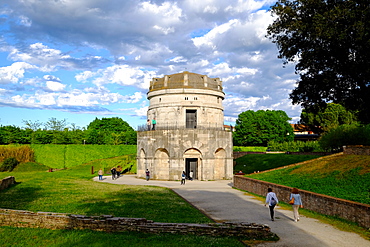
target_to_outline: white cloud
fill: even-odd
[[[75,76],[75,79],[79,82],[86,82],[87,80],[88,79],[95,76],[95,73],[91,71],[85,71],[81,73],[80,73]]]
[[[46,86],[49,90],[57,92],[57,91],[61,91],[65,89],[64,88],[67,86],[63,84],[55,81],[47,81],[46,84]]]
[[[115,65],[104,69],[96,71],[96,77],[93,81],[94,84],[99,87],[103,85],[110,84],[116,84],[124,86],[133,86],[144,89],[148,89],[150,78],[148,81],[148,76],[153,76],[154,78],[155,73],[148,71],[143,71],[141,68],[131,67],[127,65]]]
[[[228,22],[221,25],[217,26],[205,35],[201,37],[197,37],[192,39],[193,42],[195,46],[199,48],[202,46],[208,46],[212,48],[212,49],[216,49],[217,47],[215,40],[218,36],[226,32],[232,28],[238,21],[238,20],[233,19]]]
[[[32,69],[36,68],[36,67],[30,64],[23,62],[16,62],[9,66],[4,67],[0,67],[0,84],[17,83],[19,82],[19,79],[23,78],[26,70],[28,69]]]
[[[20,16],[19,19],[19,24],[24,26],[29,27],[32,25],[32,21],[28,18],[25,16]]]
[[[274,19],[266,10],[276,0],[236,0],[132,1],[112,0],[108,3],[102,0],[26,1],[2,0],[4,6],[1,10],[4,31],[0,39],[0,51],[3,58],[0,69],[0,83],[3,89],[0,93],[0,105],[15,105],[13,107],[58,109],[64,111],[103,112],[107,113],[112,109],[122,108],[121,104],[130,104],[131,114],[141,118],[146,115],[145,96],[152,78],[187,70],[195,73],[206,74],[211,77],[218,77],[222,80],[226,97],[224,102],[225,120],[230,121],[243,111],[250,109],[282,109],[295,118],[300,114],[300,107],[291,105],[289,94],[294,87],[298,76],[294,74],[294,65],[282,69],[282,62],[277,59],[277,48],[265,36],[267,27]]]

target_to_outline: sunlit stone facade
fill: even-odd
[[[224,100],[225,95],[222,89],[222,82],[217,78],[210,78],[206,76],[185,71],[177,74],[167,75],[162,78],[155,78],[151,81],[149,91],[147,96],[150,103],[147,114],[149,121],[156,120],[155,130],[138,131],[137,156],[137,173],[139,177],[145,177],[145,170],[149,169],[152,179],[180,180],[182,171],[186,171],[187,176],[193,170],[195,180],[231,179],[233,159],[232,154],[232,136],[230,132],[224,130],[222,101]]]

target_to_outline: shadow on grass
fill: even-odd
[[[80,201],[77,209],[80,211],[84,210],[88,216],[110,215],[118,217],[140,218],[144,218],[158,222],[187,223],[209,223],[214,222],[204,215],[197,209],[185,201],[170,189],[155,187],[145,187],[136,186],[132,187],[125,187],[119,191],[106,193],[103,197],[92,198],[88,200]]]
[[[28,210],[30,202],[31,203],[37,199],[41,196],[39,192],[41,189],[40,187],[28,186],[23,186],[24,184],[20,182],[15,182],[17,183],[13,185],[4,190],[1,191],[0,209],[1,208],[15,209],[24,210]]]

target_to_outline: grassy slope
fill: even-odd
[[[317,158],[322,156],[314,155],[298,155],[276,154],[249,154],[236,159],[236,165],[234,168],[234,172],[239,172],[240,170],[247,174],[259,171],[263,171],[271,169],[301,162]]]
[[[36,159],[37,162],[43,164],[52,168],[67,168],[83,164],[84,163],[99,159],[109,158],[126,155],[136,154],[136,145],[57,145],[49,144],[45,145],[39,144],[34,144],[30,146],[34,150]]]
[[[370,204],[370,156],[352,155],[343,155],[339,156],[327,157],[323,159],[317,160],[304,164],[293,167],[281,169],[269,172],[248,175],[248,177],[297,188],[331,196],[367,204]]]

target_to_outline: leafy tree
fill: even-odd
[[[359,120],[366,124],[370,122],[370,31],[370,5],[368,1],[360,0],[279,0],[271,8],[272,15],[277,17],[267,30],[267,35],[277,46],[279,50],[279,58],[284,59],[284,63],[296,62],[296,73],[300,75],[297,86],[289,96],[294,104],[300,104],[307,109],[317,105],[322,106],[329,102],[338,103],[342,105],[347,109],[359,112]]]
[[[30,129],[34,131],[38,130],[43,124],[37,120],[33,122],[34,121],[28,120],[22,120],[23,123],[27,126],[26,129]]]
[[[14,143],[25,144],[30,143],[30,133],[27,132],[18,127],[8,125],[10,126],[1,126],[0,129],[0,138],[1,144],[10,144]]]
[[[58,131],[62,131],[66,128],[67,124],[66,119],[60,120],[55,119],[57,118],[52,117],[46,122],[45,127],[47,130]]]
[[[293,129],[288,122],[290,119],[284,111],[280,110],[259,110],[255,112],[251,110],[239,114],[237,121],[236,119],[235,131],[233,134],[234,141],[234,145],[241,146],[267,146],[268,141],[274,141],[279,142],[290,141],[294,140]]]
[[[102,118],[101,120],[97,118],[92,122],[88,125],[87,130],[88,130],[87,139],[88,143],[93,144],[107,144],[111,145],[126,144],[136,144],[136,137],[135,139],[135,143],[132,142],[130,137],[130,143],[126,137],[127,136],[131,136],[136,133],[130,125],[125,121],[120,118],[116,117],[110,118]]]
[[[325,149],[338,151],[342,149],[343,146],[350,145],[370,145],[370,124],[363,126],[359,126],[355,124],[348,125],[344,124],[332,129],[321,137],[319,141],[320,145]]]
[[[111,117],[113,118],[102,118],[101,120],[97,118],[92,122],[88,125],[87,129],[89,130],[93,129],[98,130],[104,130],[116,133],[123,132],[130,130],[134,130],[133,129],[127,122],[120,118],[116,117]]]
[[[299,123],[309,126],[314,132],[319,133],[326,132],[333,128],[337,128],[339,125],[348,124],[356,124],[357,122],[356,114],[350,111],[347,111],[342,105],[333,103],[329,103],[326,107],[312,109],[312,107],[308,109],[303,109],[301,114],[301,118]]]
[[[38,130],[33,132],[32,135],[32,143],[35,144],[48,144],[52,143],[53,138],[53,134],[52,131],[44,130],[42,130],[38,129]]]

